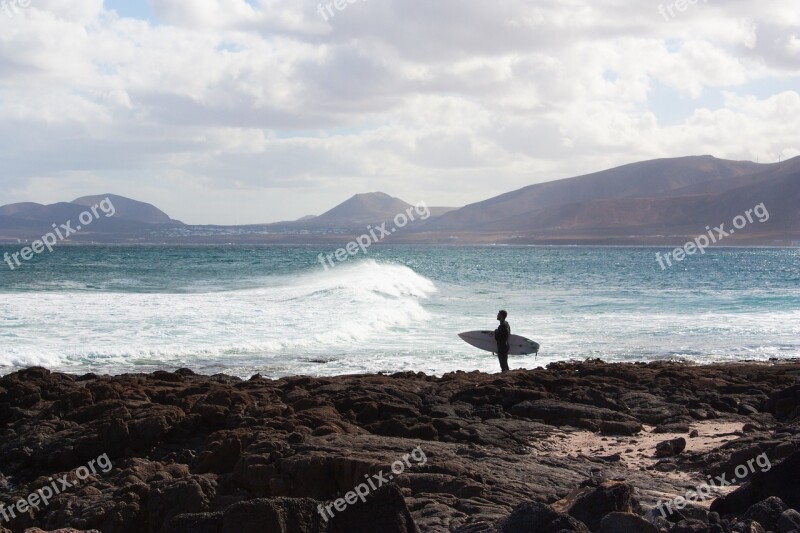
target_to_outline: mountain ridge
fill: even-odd
[[[800,227],[797,206],[800,201],[800,157],[772,164],[725,160],[705,155],[637,162],[579,176],[534,184],[459,208],[429,207],[430,217],[424,220],[420,217],[391,237],[392,242],[440,243],[601,244],[659,244],[704,231],[705,226],[722,223],[761,203],[769,211],[770,219],[736,236],[736,241],[763,244],[800,242]],[[381,191],[354,195],[320,215],[304,217],[295,221],[241,226],[185,225],[150,204],[111,194],[81,197],[73,201],[46,205],[28,202],[0,206],[0,240],[34,237],[46,225],[70,218],[106,197],[112,200],[117,212],[113,218],[100,218],[85,239],[102,238],[114,242],[194,242],[305,243],[339,241],[345,236],[362,234],[367,226],[391,222],[395,215],[416,207]]]

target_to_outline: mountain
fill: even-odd
[[[109,198],[117,211],[113,217],[101,216],[73,238],[77,240],[111,242],[336,244],[364,232],[367,225],[377,226],[386,221],[389,228],[397,214],[413,212],[416,220],[391,236],[391,242],[399,243],[622,244],[679,245],[722,224],[729,230],[735,217],[751,212],[752,221],[725,242],[729,244],[789,244],[800,241],[800,157],[775,164],[729,161],[707,156],[698,156],[640,162],[590,174],[532,185],[460,208],[430,207],[431,216],[423,221],[413,205],[381,192],[358,194],[318,216],[309,216],[290,222],[242,226],[185,226],[152,205],[115,195],[90,196],[54,204],[19,203],[0,207],[0,241],[35,238],[51,230],[51,224],[77,220],[80,213]],[[753,210],[762,203],[769,220]]]
[[[539,209],[550,209],[600,200],[637,197],[652,198],[669,196],[682,188],[711,183],[718,183],[757,172],[764,166],[749,162],[737,162],[717,159],[710,156],[698,156],[670,159],[662,159],[636,163],[582,176],[536,184],[483,201],[469,205],[459,210],[448,213],[425,224],[424,231],[464,232],[510,230],[530,230],[529,217]]]
[[[0,206],[0,239],[10,240],[36,238],[52,230],[52,226],[70,222],[75,229],[80,224],[79,218],[85,211],[93,215],[91,225],[85,224],[80,233],[72,236],[77,239],[101,234],[110,235],[133,235],[145,233],[154,228],[182,226],[182,222],[172,219],[162,211],[150,204],[111,194],[81,197],[71,202],[62,202],[46,205],[28,202]]]
[[[776,164],[765,165],[721,160],[708,156],[647,161],[592,174],[534,185],[467,206],[411,229],[433,235],[447,234],[464,242],[557,243],[655,244],[682,243],[720,224],[731,230],[733,218],[751,210],[750,217],[756,220],[726,242],[730,244],[788,244],[800,240],[800,219],[797,207],[800,202],[800,157]],[[761,222],[752,210],[762,203],[770,219]]]
[[[391,220],[400,213],[406,213],[408,209],[414,209],[413,205],[397,198],[381,192],[357,194],[340,204],[320,215],[315,217],[305,217],[293,223],[295,227],[302,227],[307,229],[330,228],[361,228]],[[429,207],[431,219],[457,209],[450,207]]]
[[[138,201],[112,194],[107,194],[103,195],[89,196],[82,197],[72,201],[71,203],[76,205],[90,207],[98,204],[107,198],[111,201],[115,209],[115,217],[119,219],[124,220],[149,224],[182,224],[181,222],[170,218],[167,214],[151,204]]]
[[[344,222],[360,225],[388,219],[393,217],[398,213],[402,213],[412,205],[404,201],[381,192],[363,194],[356,194],[351,198],[319,216],[315,219],[315,223],[330,223],[339,224]]]

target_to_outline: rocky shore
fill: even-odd
[[[413,373],[271,380],[256,376],[246,381],[225,375],[199,376],[188,370],[124,376],[63,375],[35,367],[0,378],[0,533],[73,528],[78,531],[199,533],[246,532],[421,532],[653,533],[792,532],[800,525],[800,361],[699,366],[678,363],[620,364],[586,361],[497,375],[458,372],[438,378]],[[711,485],[705,500],[691,497]]]

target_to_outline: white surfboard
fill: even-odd
[[[497,353],[497,344],[494,337],[494,331],[487,330],[483,331],[471,331],[457,334],[460,338],[469,344],[482,350]],[[509,355],[522,355],[537,354],[540,348],[539,344],[527,338],[512,334],[509,339]]]

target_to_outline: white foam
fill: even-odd
[[[394,328],[405,327],[429,317],[419,302],[437,290],[433,283],[404,266],[363,261],[339,266],[332,270],[285,277],[265,276],[255,287],[225,292],[185,293],[133,293],[75,292],[7,293],[0,303],[0,316],[7,318],[0,337],[4,348],[0,353],[0,366],[14,367],[38,364],[50,367],[90,366],[94,364],[109,367],[136,364],[191,364],[199,360],[208,363],[250,355],[268,359],[270,355],[289,355],[343,351],[354,343],[363,343]]]

